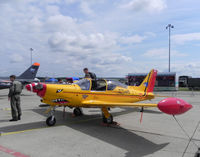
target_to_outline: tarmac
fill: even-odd
[[[102,121],[100,109],[96,108],[83,109],[84,115],[79,117],[73,117],[72,114],[73,109],[67,108],[64,116],[63,113],[63,108],[57,108],[55,114],[57,122],[55,126],[51,127],[46,126],[46,118],[49,116],[44,113],[48,107],[38,107],[41,103],[39,97],[34,94],[24,90],[21,99],[21,105],[23,114],[21,120],[16,122],[9,122],[11,115],[10,107],[7,96],[8,90],[0,90],[0,157],[84,157],[166,157],[194,157],[200,145],[200,92],[165,92],[155,93],[165,96],[175,96],[183,99],[192,104],[194,108],[182,115],[176,116],[176,119],[183,128],[185,132],[180,128],[174,117],[160,112],[157,108],[149,108],[144,110],[142,123],[140,123],[140,117],[141,113],[139,108],[116,108],[110,109],[115,121],[119,123],[119,126],[112,126],[108,127],[102,125]],[[158,102],[164,98],[158,97],[149,103],[153,103]]]

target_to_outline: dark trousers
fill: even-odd
[[[20,95],[14,95],[12,96],[11,97],[10,102],[11,106],[12,116],[13,119],[17,119],[19,115],[20,117],[22,113],[21,112],[20,99]]]

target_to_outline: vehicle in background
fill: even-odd
[[[188,87],[188,79],[192,77],[190,76],[179,76],[179,87]]]
[[[200,90],[200,78],[188,78],[188,88],[191,90]]]

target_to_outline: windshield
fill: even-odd
[[[110,80],[107,81],[107,86],[108,84],[107,90],[114,90],[118,85],[118,87],[127,88],[127,85],[121,83],[121,82]]]
[[[90,88],[90,81],[87,79],[83,79],[79,81],[75,83],[73,83],[79,85],[82,90],[89,90]]]

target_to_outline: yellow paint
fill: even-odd
[[[117,86],[112,90],[108,90],[108,85],[106,80],[104,80],[106,85],[105,91],[97,91],[91,90],[92,81],[90,79],[90,89],[86,90],[82,90],[78,84],[65,85],[61,84],[47,84],[46,87],[46,92],[44,97],[43,98],[43,102],[50,105],[52,106],[50,107],[59,106],[80,107],[98,107],[103,109],[104,114],[108,116],[107,112],[102,108],[106,107],[126,107],[124,106],[132,107],[130,106],[137,107],[157,107],[157,104],[137,103],[137,102],[146,100],[150,100],[154,98],[155,97],[153,93],[148,91],[149,86],[147,87],[144,85],[146,84],[150,85],[152,83],[150,82],[154,75],[155,71],[153,69],[147,76],[141,84],[140,86],[129,86],[126,88],[121,86]],[[67,101],[68,102],[60,103],[60,104],[55,102],[56,99],[60,99],[59,100],[63,99]],[[49,112],[50,110],[51,109],[47,110]]]
[[[128,86],[127,88],[119,87],[118,86],[113,90],[99,91],[85,90],[81,90],[81,88],[76,84],[67,85],[59,84],[48,84],[46,85],[47,87],[45,95],[43,98],[43,102],[52,106],[62,106],[83,107],[88,107],[92,105],[92,106],[101,107],[105,106],[105,104],[110,104],[106,106],[108,107],[113,106],[132,106],[143,106],[142,104],[136,105],[134,103],[141,101],[153,99],[155,97],[153,93],[146,93],[145,90],[144,82],[148,82],[148,78],[152,76],[153,70],[148,74],[148,75],[140,86]],[[68,103],[58,104],[52,101],[56,99],[64,99],[68,101]],[[60,89],[62,89],[62,91],[58,93],[55,92]],[[157,105],[155,104],[154,105],[150,105],[154,107]],[[90,84],[92,84],[91,81],[90,79]],[[96,104],[93,102],[97,102]]]
[[[102,111],[105,117],[108,118],[110,117],[110,113],[109,113],[107,108],[106,107],[102,107]]]

